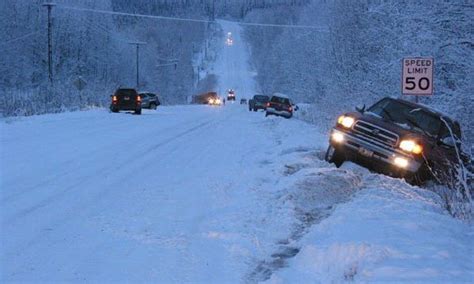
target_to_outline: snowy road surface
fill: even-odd
[[[472,227],[451,218],[442,207],[439,198],[426,190],[412,187],[401,181],[370,173],[349,163],[339,170],[322,161],[327,135],[311,125],[295,119],[265,118],[262,112],[248,112],[245,106],[229,103],[223,107],[197,106],[179,106],[161,107],[156,111],[146,111],[140,116],[125,113],[113,114],[103,109],[71,113],[46,115],[0,121],[0,203],[1,228],[0,281],[50,281],[215,282],[243,282],[268,281],[272,283],[290,282],[393,281],[468,282],[472,280]],[[237,25],[220,21],[225,35],[230,30],[234,38],[234,45],[222,49],[215,65],[221,90],[235,87],[237,95],[249,97],[255,89],[247,59],[248,55]]]
[[[159,279],[165,281],[235,280],[245,273],[251,256],[260,249],[260,243],[276,238],[268,216],[271,211],[260,188],[265,187],[267,191],[278,181],[280,174],[268,171],[268,165],[281,155],[283,140],[304,134],[300,129],[285,129],[277,120],[263,120],[263,113],[253,114],[238,105],[221,108],[192,106],[184,107],[165,107],[156,112],[146,110],[142,116],[123,114],[110,114],[103,110],[37,117],[4,126],[6,135],[2,138],[2,146],[8,145],[8,150],[2,153],[2,240],[3,246],[2,263],[7,279],[26,280],[48,280],[55,279],[78,280],[132,280]],[[305,136],[306,144],[317,138],[315,134]]]

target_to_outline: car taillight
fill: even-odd
[[[137,103],[140,103],[141,101],[141,96],[137,96]]]
[[[112,102],[115,103],[117,102],[117,96],[113,95],[115,96],[112,96]]]
[[[265,106],[270,107],[270,103],[269,102],[265,104],[267,105]]]
[[[288,109],[289,113],[290,112],[292,111],[292,107],[290,106]]]

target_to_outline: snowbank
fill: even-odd
[[[472,244],[473,227],[453,218],[441,207],[441,201],[435,194],[423,189],[412,187],[402,181],[372,174],[365,173],[362,187],[355,195],[352,201],[338,205],[331,216],[312,228],[301,240],[301,251],[290,261],[287,267],[273,274],[268,283],[305,282],[319,282],[323,283],[351,281],[351,280],[377,282],[385,281],[438,282],[471,282],[474,278]]]

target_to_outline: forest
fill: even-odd
[[[473,142],[474,98],[472,94],[474,84],[471,78],[474,70],[472,16],[474,12],[474,4],[469,0],[409,1],[365,0],[361,1],[291,0],[179,0],[128,1],[124,0],[58,0],[52,10],[52,61],[53,85],[48,80],[48,55],[47,10],[42,0],[15,1],[7,0],[0,3],[0,10],[4,16],[0,20],[1,51],[0,60],[1,112],[3,116],[26,115],[77,109],[107,105],[109,95],[118,87],[128,86],[159,93],[165,104],[185,104],[189,97],[212,87],[216,75],[207,73],[207,67],[215,58],[216,49],[211,42],[223,32],[213,22],[216,18],[248,23],[295,25],[299,27],[244,26],[246,38],[251,52],[251,64],[257,73],[258,88],[263,93],[282,92],[294,97],[296,101],[309,104],[304,118],[314,122],[331,125],[333,113],[351,109],[354,105],[369,104],[384,96],[400,96],[401,60],[407,56],[433,56],[435,63],[434,96],[421,98],[421,102],[453,115],[463,124],[466,140]],[[179,21],[94,13],[93,9],[119,12],[202,20],[203,22]],[[138,87],[136,80],[136,46],[129,43],[135,41],[146,42],[139,50],[140,76]],[[85,88],[76,88],[77,80],[85,81]]]
[[[346,0],[336,1],[314,0],[303,9],[290,10],[278,7],[268,10],[254,10],[246,15],[246,21],[271,21],[275,23],[290,23],[314,26],[319,29],[288,29],[253,27],[246,27],[246,35],[252,51],[252,63],[258,72],[258,83],[262,93],[282,92],[290,94],[296,101],[310,103],[305,119],[328,127],[333,124],[334,114],[352,110],[357,105],[370,104],[385,96],[400,97],[402,61],[403,57],[432,57],[434,61],[434,96],[421,98],[420,102],[431,106],[454,117],[460,121],[464,130],[464,138],[472,144],[474,140],[474,128],[472,124],[474,116],[474,82],[471,77],[474,72],[474,34],[473,23],[474,5],[472,1],[430,1],[394,1],[378,0],[354,1]],[[409,100],[415,99],[405,96]]]

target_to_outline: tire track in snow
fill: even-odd
[[[291,168],[299,169],[297,171],[288,173],[290,178],[295,178],[294,185],[289,189],[281,189],[282,194],[277,201],[285,207],[289,206],[293,211],[295,220],[291,232],[286,239],[279,240],[275,244],[275,249],[268,255],[259,260],[256,260],[245,277],[245,282],[259,282],[269,280],[274,272],[286,266],[289,259],[297,255],[300,249],[297,242],[305,235],[312,226],[317,224],[330,216],[337,205],[349,201],[354,193],[358,191],[362,185],[362,181],[360,177],[348,171],[338,169],[331,167],[327,167],[327,164],[322,162],[322,167],[316,168],[309,168],[308,165],[291,164]],[[283,156],[289,151],[282,151]],[[303,151],[300,149],[295,149],[296,152]]]
[[[20,191],[15,192],[2,198],[1,203],[5,203],[10,202],[17,198],[22,196],[25,194],[33,192],[41,187],[46,186],[59,179],[69,177],[74,177],[75,173],[70,167],[65,167],[71,164],[75,157],[74,158],[63,162],[59,164],[56,168],[65,169],[60,172],[53,174],[53,176],[47,178],[43,181],[34,185],[27,187]],[[137,136],[136,139],[126,141],[126,142],[120,146],[126,149],[130,149],[132,145],[142,145],[148,141],[143,141],[143,136]],[[103,145],[103,146],[94,150],[87,155],[91,157],[90,162],[92,162],[97,158],[95,154],[99,154],[103,152],[104,148],[110,148],[114,145]],[[162,133],[167,133],[168,131],[176,128],[176,125],[162,129],[158,130]],[[97,173],[95,170],[93,174],[85,175],[74,179],[86,179]],[[182,123],[187,125],[188,123],[196,121],[196,118]],[[208,115],[199,117],[198,121],[209,116]],[[104,167],[99,170],[102,171],[107,169],[110,167]],[[108,128],[110,129],[110,125]]]
[[[84,175],[74,179],[81,181],[69,186],[59,192],[42,200],[34,205],[21,210],[12,216],[4,218],[4,225],[10,225],[19,219],[28,215],[42,208],[43,208],[65,196],[74,189],[80,187],[88,182],[99,173],[110,171],[115,173],[115,174],[125,166],[137,161],[137,157],[149,152],[154,151],[161,147],[187,135],[191,134],[208,125],[214,120],[212,119],[200,123],[177,134],[158,143],[148,147],[140,152],[132,154],[128,153],[131,157],[120,163],[120,165],[111,170],[109,164],[87,175]]]

